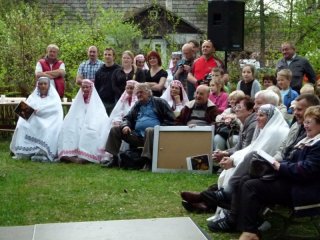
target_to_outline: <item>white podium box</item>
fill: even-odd
[[[59,223],[47,224],[38,224],[33,227],[0,227],[0,240],[84,240],[165,240],[206,240],[210,239],[205,233],[201,231],[195,223],[188,217],[179,217],[175,218],[166,218],[146,219],[124,220],[103,221],[85,222]]]

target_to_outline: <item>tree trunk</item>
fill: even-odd
[[[264,4],[264,0],[260,0],[259,2],[260,8],[260,66],[263,67],[265,66],[265,43],[266,39],[265,26],[265,13]]]

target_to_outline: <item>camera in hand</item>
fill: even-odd
[[[177,65],[179,66],[177,67],[183,67],[183,65],[186,65],[191,66],[191,61],[185,60],[187,59],[183,59],[179,61]]]
[[[210,82],[212,79],[212,77],[210,73],[206,75],[205,75],[204,79],[200,80],[198,80],[198,85],[205,85],[209,86]]]
[[[183,67],[183,66],[185,63],[185,59],[183,59],[178,62],[178,67]]]

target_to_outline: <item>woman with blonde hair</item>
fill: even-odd
[[[144,82],[145,80],[145,75],[142,70],[137,68],[134,64],[134,56],[132,52],[128,50],[127,50],[122,53],[122,64],[121,68],[115,70],[112,76],[112,88],[114,92],[116,102],[117,101],[118,101],[125,89],[126,83],[129,80],[134,80],[138,82]]]

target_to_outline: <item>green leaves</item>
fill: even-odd
[[[107,47],[113,47],[119,55],[125,50],[130,49],[134,49],[135,40],[141,38],[141,31],[131,23],[123,21],[123,14],[110,9],[106,10],[101,8],[97,11],[89,11],[90,15],[88,21],[77,15],[77,21],[71,21],[66,17],[72,14],[60,9],[54,17],[49,13],[53,9],[40,8],[38,4],[22,3],[6,6],[6,11],[2,10],[0,17],[0,86],[4,86],[7,88],[0,92],[7,94],[13,92],[18,91],[20,96],[26,96],[33,90],[34,86],[35,78],[34,74],[36,62],[45,55],[45,49],[51,42],[56,44],[60,47],[59,59],[63,60],[66,65],[67,97],[74,97],[79,88],[75,85],[75,79],[78,67],[81,62],[87,59],[87,48],[92,45],[96,45],[100,51],[100,59],[103,51]],[[88,4],[88,8],[94,7]]]

